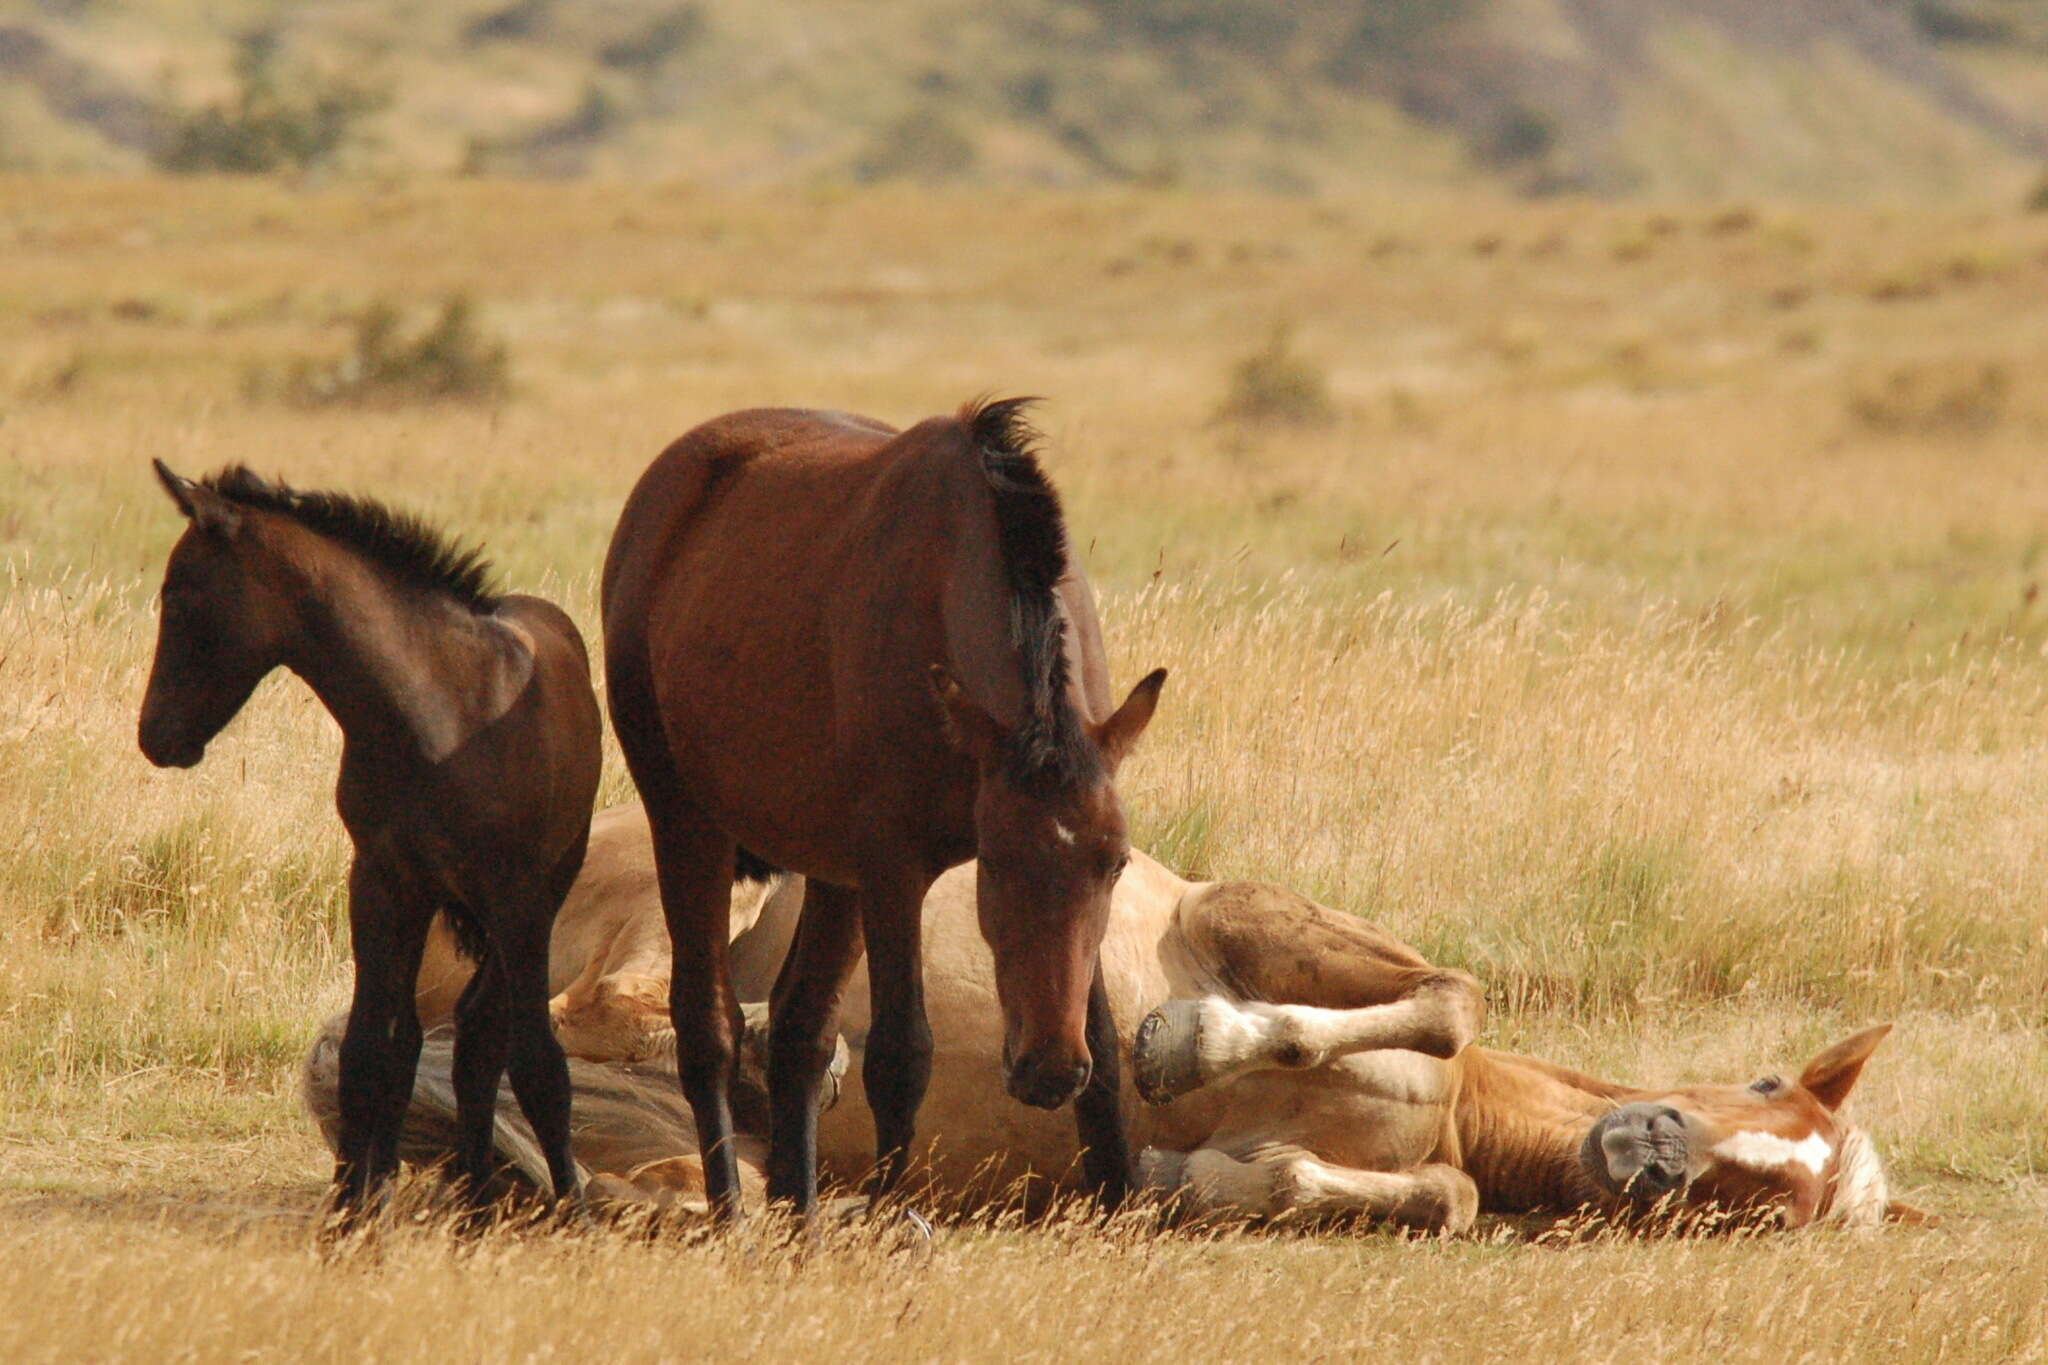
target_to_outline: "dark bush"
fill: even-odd
[[[1326,374],[1320,366],[1293,351],[1291,329],[1282,325],[1276,326],[1264,347],[1240,360],[1233,366],[1226,395],[1216,414],[1219,420],[1306,426],[1326,423],[1334,414]]]
[[[950,116],[935,108],[916,109],[882,131],[852,170],[861,181],[877,181],[902,178],[935,181],[957,177],[970,169],[979,156],[975,144]]]
[[[612,68],[645,73],[656,69],[697,41],[704,32],[705,22],[700,6],[687,2],[658,15],[633,33],[601,47],[597,54],[599,61]]]
[[[176,173],[262,174],[315,169],[332,161],[354,132],[359,121],[383,106],[384,96],[364,86],[341,79],[304,74],[291,81],[289,90],[276,71],[277,39],[268,31],[258,31],[242,38],[235,63],[238,89],[230,100],[172,116],[168,134],[153,157],[159,168]]]
[[[402,335],[400,310],[387,300],[374,303],[357,318],[351,350],[335,360],[297,362],[286,374],[280,395],[287,401],[308,406],[347,404],[374,406],[443,401],[489,402],[503,398],[509,389],[507,351],[502,342],[486,338],[475,324],[473,306],[460,294],[445,300],[436,319],[410,339]],[[249,389],[259,395],[273,386],[261,375],[253,376]]]

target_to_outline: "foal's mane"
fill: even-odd
[[[1034,397],[971,401],[959,414],[990,493],[1010,600],[1008,604],[1012,642],[1018,652],[1027,698],[1025,718],[1012,737],[1011,759],[1014,775],[1022,780],[1076,781],[1092,775],[1100,766],[1100,757],[1087,739],[1068,694],[1069,675],[1064,621],[1056,586],[1068,570],[1068,541],[1061,504],[1037,457],[1039,434],[1025,414]]]
[[[244,465],[234,464],[200,480],[201,484],[240,506],[276,513],[352,550],[411,587],[445,594],[474,612],[494,611],[500,599],[491,589],[491,568],[479,547],[462,547],[419,516],[366,497],[328,491],[303,491],[261,478]]]

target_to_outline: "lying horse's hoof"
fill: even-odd
[[[1175,999],[1164,1002],[1145,1017],[1138,1027],[1133,1048],[1133,1078],[1137,1092],[1149,1103],[1160,1106],[1203,1085],[1199,1053],[1201,1001]]]

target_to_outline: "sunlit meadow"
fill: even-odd
[[[1173,1357],[1336,1353],[2038,1358],[2048,1351],[2037,1243],[2048,1198],[2048,904],[2034,879],[2048,860],[2048,609],[2037,602],[2048,539],[2048,215],[1701,204],[1648,208],[1456,198],[1312,203],[1171,193],[776,193],[420,182],[313,192],[252,183],[0,181],[0,1000],[0,1354],[284,1358],[755,1353]],[[327,1158],[296,1107],[296,1060],[347,971],[333,725],[297,682],[273,679],[194,772],[152,771],[133,744],[161,563],[180,525],[147,461],[195,474],[237,459],[295,482],[384,495],[487,544],[506,584],[561,599],[595,639],[594,576],[620,498],[655,450],[692,423],[738,405],[831,405],[906,423],[985,391],[1042,393],[1047,456],[1101,597],[1118,679],[1169,666],[1165,706],[1122,783],[1140,843],[1191,874],[1270,878],[1375,919],[1490,985],[1489,1041],[1624,1079],[1747,1080],[1877,1019],[1899,1021],[1855,1100],[1907,1196],[1948,1216],[1941,1229],[1700,1244],[1579,1246],[956,1230],[926,1256],[850,1240],[801,1259],[604,1237],[516,1237],[471,1253],[410,1233],[376,1259],[321,1266],[305,1233]],[[363,311],[381,300],[415,330],[458,294],[509,359],[503,398],[310,402],[288,380],[342,364]],[[604,799],[631,797],[614,751]]]

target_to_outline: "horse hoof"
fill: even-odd
[[[1141,1097],[1153,1105],[1162,1105],[1203,1085],[1199,1055],[1201,1002],[1190,1000],[1168,1000],[1152,1011],[1139,1025],[1133,1047],[1134,1084]]]

